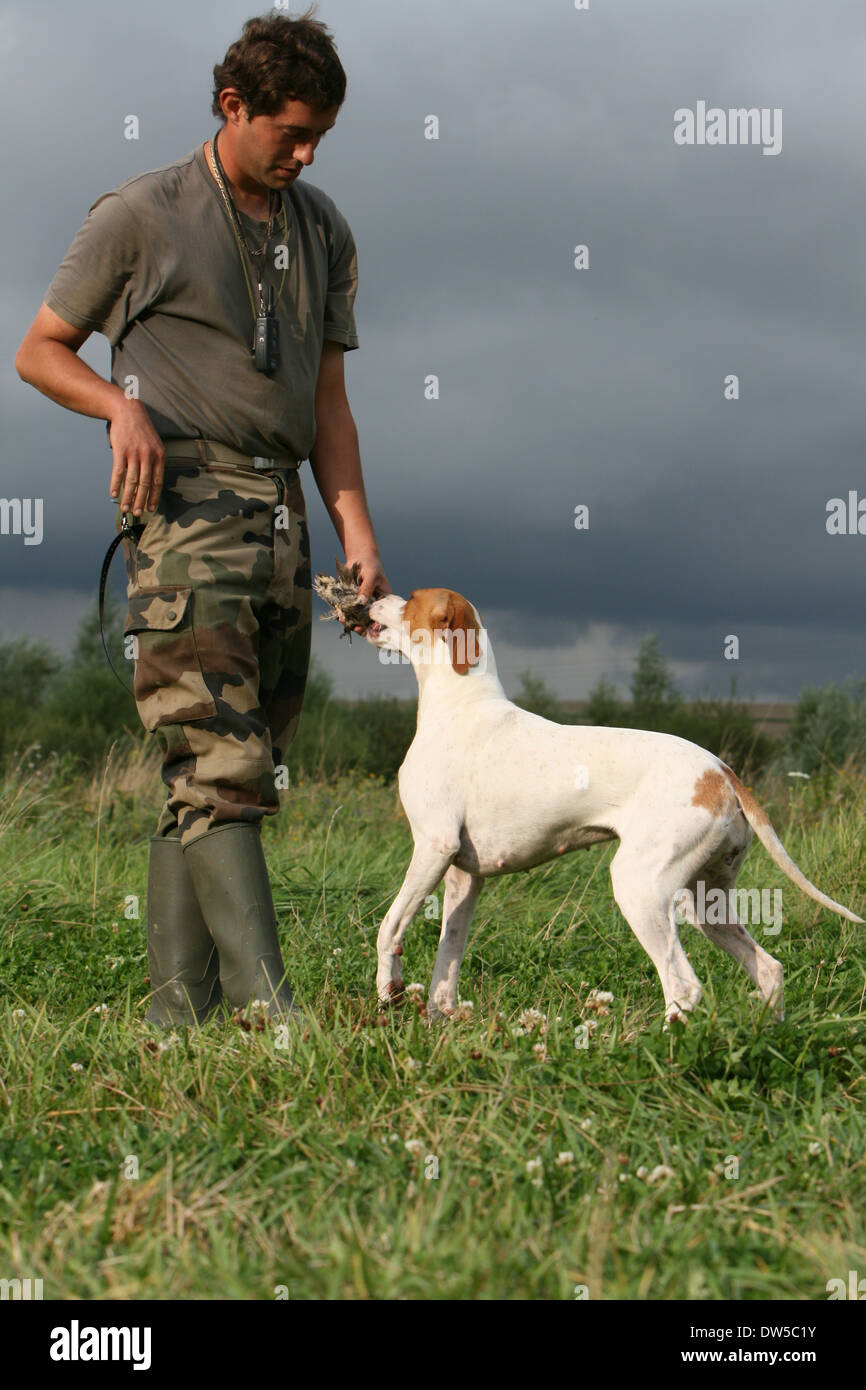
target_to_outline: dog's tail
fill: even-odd
[[[773,860],[798,887],[816,902],[855,923],[863,923],[864,919],[823,893],[809,881],[786,851],[772,826],[766,813],[751,793],[729,767],[722,763],[724,773],[731,785],[744,815]]]

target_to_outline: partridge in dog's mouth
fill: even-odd
[[[335,559],[336,577],[321,573],[314,576],[314,591],[327,604],[330,611],[322,615],[322,621],[336,620],[342,623],[345,633],[351,635],[354,628],[361,627],[370,631],[373,626],[370,616],[368,603],[358,603],[361,580],[361,568],[357,561],[350,567]]]

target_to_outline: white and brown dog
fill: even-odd
[[[448,589],[421,589],[405,600],[392,593],[370,605],[369,641],[412,662],[419,685],[418,730],[399,772],[399,793],[412,830],[415,848],[405,879],[379,930],[377,988],[383,1006],[402,997],[402,936],[429,894],[445,879],[442,930],[428,1001],[428,1017],[447,1015],[456,1008],[458,976],[478,895],[484,878],[526,869],[597,842],[620,839],[610,869],[615,901],[658,971],[664,995],[666,1021],[681,1018],[698,1004],[702,991],[677,934],[677,919],[689,921],[744,966],[775,1016],[782,1017],[783,967],[756,942],[737,918],[733,888],[754,832],[788,877],[818,903],[856,923],[864,920],[816,889],[788,856],[760,805],[728,766],[711,753],[679,737],[648,731],[592,726],[564,726],[509,703],[497,676],[492,650],[479,613],[465,598]],[[721,912],[707,910],[708,900],[727,905]]]

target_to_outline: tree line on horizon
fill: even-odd
[[[514,702],[528,710],[563,723],[654,729],[698,742],[750,777],[771,767],[812,775],[848,762],[866,765],[866,680],[803,689],[785,740],[774,739],[759,730],[747,705],[737,700],[735,680],[728,699],[713,697],[687,701],[679,691],[656,634],[649,634],[641,642],[630,683],[630,700],[620,699],[613,682],[602,676],[578,712],[566,709],[537,672],[523,670]],[[74,773],[94,769],[114,742],[138,745],[144,737],[130,692],[122,687],[104,657],[95,604],[80,622],[71,652],[64,659],[44,642],[24,637],[0,641],[0,755],[6,763],[27,753],[28,766],[35,767],[51,757]],[[301,724],[290,754],[290,769],[297,775],[324,777],[352,770],[392,780],[415,733],[416,703],[382,695],[352,702],[335,695],[333,679],[313,660],[310,670]],[[106,635],[116,668],[131,679],[132,665],[123,659],[123,607],[109,596],[106,608]]]

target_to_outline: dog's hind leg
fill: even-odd
[[[732,956],[749,974],[776,1021],[784,1018],[783,998],[784,971],[782,965],[756,942],[738,917],[736,897],[746,897],[751,905],[752,895],[758,895],[758,890],[742,890],[738,895],[734,889],[739,864],[731,873],[705,868],[689,883],[689,889],[679,906],[680,915],[697,927],[709,940]],[[703,892],[699,891],[699,884],[703,884]]]
[[[474,910],[483,881],[482,877],[466,872],[452,864],[446,871],[442,926],[440,940],[431,983],[428,1004],[428,1017],[433,1018],[450,1015],[456,1007],[458,977],[465,950]]]
[[[654,871],[647,855],[622,843],[611,863],[610,872],[616,902],[638,940],[652,960],[658,972],[664,995],[666,1024],[675,1019],[684,1020],[684,1015],[694,1009],[702,995],[701,985],[683,950],[676,929],[673,900],[676,889],[676,865],[660,872]]]
[[[401,888],[381,924],[377,941],[378,960],[377,979],[377,992],[381,1004],[397,1003],[402,997],[404,991],[402,970],[402,937],[427,896],[436,888],[459,846],[459,839],[453,846],[439,845],[424,840],[416,843],[411,861]]]

